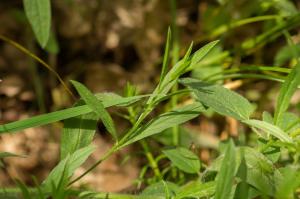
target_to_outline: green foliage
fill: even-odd
[[[248,120],[242,121],[245,123],[249,125],[264,131],[265,132],[270,134],[282,141],[284,142],[291,143],[294,141],[283,131],[278,127],[266,122],[258,120],[250,119],[252,120]]]
[[[61,154],[61,159],[67,158],[65,157],[69,154],[73,154],[76,150],[80,149],[89,145],[93,139],[94,136],[97,123],[98,117],[95,113],[89,113],[87,114],[81,115],[76,117],[70,118],[64,121],[64,126],[61,137],[61,146],[60,144],[61,150],[60,148]]]
[[[278,97],[276,106],[275,111],[274,118],[274,122],[276,125],[281,118],[282,118],[282,114],[286,111],[289,106],[289,103],[292,96],[300,83],[300,64],[297,64],[289,74],[287,77],[287,78],[284,83],[283,83]]]
[[[218,173],[216,184],[215,199],[227,199],[232,198],[233,185],[233,181],[235,176],[236,165],[236,161],[235,146],[232,140],[228,140],[230,141],[227,144],[223,161],[222,159],[222,164],[220,168],[219,175]]]
[[[175,125],[178,125],[190,120],[198,116],[203,110],[203,106],[199,103],[195,103],[193,104],[184,106],[184,107],[177,108],[169,112],[163,114],[154,119],[138,129],[137,130],[123,146],[128,145],[144,138],[154,135],[163,131]]]
[[[216,184],[214,181],[206,183],[202,183],[198,181],[192,181],[187,184],[184,185],[177,190],[175,199],[188,198],[195,198],[208,197],[212,196],[215,192]]]
[[[116,140],[118,140],[117,135],[117,134],[114,123],[111,117],[107,111],[106,111],[104,106],[102,102],[101,101],[97,99],[97,97],[92,94],[84,85],[80,83],[75,81],[71,81],[74,86],[82,98],[90,108],[102,121],[104,125],[108,131],[114,138]]]
[[[266,1],[255,0],[248,3],[236,16],[229,12],[231,7],[241,6],[234,1],[219,1],[219,8],[210,8],[202,15],[205,19],[204,31],[207,31],[207,38],[191,42],[185,53],[180,57],[178,32],[175,18],[176,2],[172,0],[173,24],[174,35],[168,30],[159,81],[153,92],[145,95],[137,95],[137,87],[128,83],[125,92],[125,97],[112,93],[93,94],[82,83],[71,81],[81,98],[73,107],[6,124],[0,126],[0,134],[19,131],[29,128],[64,121],[61,137],[60,150],[60,161],[40,186],[37,182],[34,187],[28,187],[20,181],[15,181],[19,189],[1,190],[0,195],[6,198],[17,198],[21,195],[26,199],[36,198],[43,199],[51,197],[55,199],[74,198],[114,198],[161,199],[166,198],[185,199],[189,198],[240,199],[265,198],[292,199],[299,190],[300,184],[299,168],[300,120],[296,112],[287,112],[290,102],[300,83],[300,64],[296,64],[292,69],[283,66],[286,62],[293,66],[292,61],[298,61],[299,44],[294,44],[288,31],[300,26],[300,15],[292,1],[287,0],[281,1],[270,0]],[[141,143],[148,162],[142,169],[138,187],[144,184],[146,188],[137,195],[126,194],[102,193],[72,188],[72,184],[80,179],[113,154],[125,147],[136,143]],[[248,126],[252,128],[237,128],[241,137],[245,134],[244,138],[230,139],[220,145],[219,152],[212,148],[213,162],[207,165],[200,161],[199,157],[187,148],[193,146],[197,135],[190,136],[185,123],[197,117],[206,110],[210,110],[221,115],[238,120],[240,126]],[[273,117],[270,110],[263,112],[262,120],[258,119],[253,105],[241,95],[220,85],[228,79],[234,81],[245,78],[265,79],[282,82]],[[23,0],[26,15],[39,44],[50,53],[57,53],[59,49],[55,33],[50,31],[51,25],[51,6],[49,0]],[[100,118],[107,130],[114,139],[114,145],[78,178],[72,178],[75,170],[82,165],[95,149],[91,144]],[[281,36],[285,35],[289,45],[279,50],[274,60],[275,66],[262,66],[259,57],[261,52],[254,53],[260,48]],[[258,22],[262,23],[261,32],[252,32],[253,36],[232,46],[238,46],[227,50],[225,41],[236,28]],[[129,120],[132,126],[117,134],[115,123],[106,109],[110,107],[127,107],[117,110],[116,115]],[[0,35],[0,39],[12,44],[42,63],[40,59],[18,44]],[[259,56],[253,65],[241,65],[239,61],[244,61],[245,55]],[[165,136],[170,136],[169,140],[177,140],[178,142],[167,141],[153,144],[156,139],[147,139],[159,134]],[[8,152],[0,152],[0,158],[13,157],[24,157]],[[197,46],[208,40],[212,41],[195,51],[192,46]],[[166,145],[175,144],[157,151],[152,146]],[[197,102],[186,103],[186,99],[192,96]],[[182,75],[189,76],[189,71],[195,79],[187,78],[179,79]],[[178,141],[182,138],[190,137],[187,143]],[[251,129],[259,135],[251,134]],[[172,68],[169,60],[173,59]],[[176,85],[182,83],[183,87]],[[247,95],[247,91],[242,93]],[[252,115],[257,119],[252,119]],[[242,135],[240,129],[244,131]]]
[[[45,48],[49,39],[51,23],[51,7],[50,0],[23,0],[24,8],[27,17],[30,23],[37,40],[41,46],[41,47]]]
[[[251,104],[244,98],[238,94],[218,85],[213,85],[202,82],[194,79],[187,78],[180,81],[180,82],[185,85],[190,87],[196,95],[196,99],[205,105],[211,108],[218,113],[223,115],[232,117],[238,120],[247,120],[250,116],[254,110]]]
[[[64,193],[66,189],[69,182],[70,178],[73,174],[74,171],[82,164],[83,164],[90,154],[94,151],[95,147],[90,145],[89,146],[76,150],[75,152],[67,156],[62,160],[59,163],[51,172],[48,176],[43,183],[43,191],[46,193],[50,192],[51,193],[59,195]]]
[[[199,158],[193,153],[189,150],[185,148],[181,147],[176,147],[178,148],[171,147],[173,148],[168,148],[163,150],[162,152],[171,160],[172,164],[181,170],[187,173],[198,173],[200,170],[201,165],[200,162]]]

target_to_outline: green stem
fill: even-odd
[[[103,156],[95,163],[87,170],[82,174],[73,180],[68,184],[69,186],[73,184],[82,178],[95,168],[100,164],[114,153],[117,151],[118,151],[118,145],[114,145],[111,149],[104,154],[104,156]]]
[[[146,141],[145,140],[141,140],[140,142],[145,152],[145,154],[149,162],[150,166],[153,170],[155,175],[158,179],[162,179],[162,176],[157,163],[154,158],[152,154]]]
[[[173,66],[178,62],[179,58],[179,43],[178,28],[176,24],[177,13],[176,4],[176,0],[171,0],[170,3],[171,7],[172,19],[172,30],[174,37],[173,35],[172,45],[173,43],[172,56],[172,64]],[[176,126],[172,127],[173,140],[173,144],[176,146],[180,144],[179,127],[177,124]],[[171,97],[171,108],[175,108],[177,105],[178,101],[178,97],[179,96],[175,95]],[[178,88],[178,84],[176,83],[175,83],[172,89],[172,92],[177,92]]]

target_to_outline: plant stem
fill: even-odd
[[[176,23],[176,19],[177,15],[176,10],[176,0],[171,0],[170,3],[171,7],[172,19],[172,31],[174,36],[173,37],[172,42],[173,46],[172,53],[172,64],[173,66],[178,62],[179,58],[179,46],[178,29]],[[179,126],[177,125],[173,127],[172,128],[173,140],[173,144],[176,146],[180,144],[179,135]],[[171,108],[175,108],[178,102],[178,98],[177,95],[175,95],[171,97]],[[172,92],[177,92],[178,88],[178,84],[176,83],[175,83],[172,89]]]
[[[73,184],[82,178],[91,171],[95,168],[105,160],[109,157],[115,152],[118,151],[118,145],[115,145],[110,149],[95,163],[87,170],[82,174],[73,180],[68,184],[69,186]]]
[[[149,162],[150,166],[153,170],[155,175],[158,179],[162,179],[162,176],[156,161],[155,160],[152,154],[146,141],[145,140],[141,140],[140,142],[145,152],[145,154]]]

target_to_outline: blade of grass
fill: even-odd
[[[0,125],[0,134],[5,133],[19,131],[29,128],[48,124],[63,120],[85,114],[90,113],[93,111],[88,105],[84,105],[82,106],[81,106],[70,108],[41,115],[32,117],[27,119],[17,121],[2,125]],[[126,106],[131,103],[133,103],[147,96],[148,95],[143,95],[139,96],[131,97],[124,98],[116,95],[117,96],[110,96],[112,95],[105,96],[104,94],[104,97],[99,96],[98,98],[103,102],[104,107],[117,106]]]

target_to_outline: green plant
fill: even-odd
[[[247,54],[268,42],[271,34],[275,37],[282,34],[286,37],[289,51],[294,55],[287,59],[295,59],[297,63],[290,69],[281,67],[251,66],[240,66],[236,68],[224,69],[218,66],[215,71],[208,71],[208,75],[195,78],[201,71],[205,71],[202,67],[222,62],[226,59],[230,59],[230,53],[222,50],[218,41],[212,41],[193,53],[193,42],[188,48],[183,56],[179,59],[178,38],[172,39],[171,30],[168,31],[160,78],[158,83],[152,93],[139,95],[133,85],[127,84],[124,97],[114,93],[100,93],[94,94],[82,84],[76,81],[70,81],[81,98],[73,107],[6,124],[0,126],[0,134],[16,132],[26,129],[59,121],[64,121],[64,127],[61,134],[60,153],[60,161],[47,177],[42,184],[29,188],[21,182],[15,181],[20,190],[12,189],[3,189],[0,194],[4,197],[17,198],[21,191],[23,198],[46,198],[50,197],[59,199],[71,197],[86,198],[173,198],[177,199],[190,198],[214,198],[218,199],[239,198],[294,198],[300,185],[299,164],[299,137],[300,121],[298,116],[288,110],[292,96],[296,91],[300,83],[300,66],[298,62],[298,46],[293,43],[287,30],[296,26],[300,18],[297,13],[284,20],[283,16],[278,15],[262,16],[232,22],[230,26],[224,25],[214,31],[210,37],[214,38],[228,30],[254,21],[278,19],[278,24],[272,29],[254,38],[245,41],[240,46],[243,53]],[[141,181],[148,186],[139,195],[100,193],[86,190],[74,189],[71,185],[78,181],[113,154],[125,147],[140,142],[149,163],[141,171]],[[258,135],[255,139],[256,145],[251,147],[237,139],[229,139],[219,144],[218,156],[210,166],[201,162],[198,156],[180,142],[181,125],[209,111],[217,113],[223,116],[233,118],[248,127]],[[279,94],[275,108],[274,115],[265,111],[260,119],[251,117],[256,109],[245,97],[220,85],[225,78],[246,78],[269,79],[283,82]],[[38,41],[41,46],[45,47],[49,39],[50,23],[49,1],[24,1],[26,12]],[[73,173],[89,156],[96,149],[91,143],[94,136],[98,120],[102,122],[114,141],[114,145],[93,165],[80,176],[74,178]],[[171,129],[172,139],[171,146],[163,148],[157,157],[153,154],[147,138],[153,137],[167,133]],[[126,111],[117,114],[129,121],[133,125],[122,132],[117,132],[114,122],[106,108],[117,106]],[[44,65],[49,68],[47,64],[21,46],[5,37],[1,38],[14,45]],[[165,100],[171,104],[170,108],[155,116],[152,114]],[[183,105],[178,102],[187,98],[192,99],[191,103]],[[2,151],[1,158],[18,155]],[[144,177],[148,169],[153,170],[153,177]],[[42,28],[39,17],[48,19]],[[180,78],[192,71],[193,78]],[[171,164],[161,166],[160,161],[166,161]],[[282,154],[289,156],[284,160],[279,159]],[[173,67],[169,69],[170,56]],[[249,72],[258,71],[264,74],[245,72]],[[173,12],[177,11],[173,2]],[[287,76],[277,75],[284,72]],[[39,15],[33,15],[36,10]],[[173,30],[177,31],[173,24]]]

